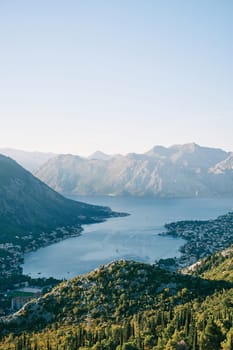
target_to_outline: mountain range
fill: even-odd
[[[220,149],[203,147],[193,143],[181,145],[175,145],[167,148],[162,146],[156,146],[147,152],[143,154],[130,153],[126,155],[116,155],[110,156],[97,152],[97,154],[89,158],[85,158],[73,155],[60,155],[49,160],[41,166],[38,170],[34,172],[36,176],[58,192],[71,196],[84,195],[94,195],[121,196],[125,195],[134,196],[173,197],[190,197],[233,196],[233,154]]]

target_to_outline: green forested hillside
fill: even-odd
[[[207,350],[233,349],[233,285],[230,281],[233,274],[231,267],[232,256],[224,253],[222,262],[209,265],[208,272],[212,276],[210,280],[191,275],[185,275],[166,271],[158,267],[130,261],[123,261],[112,263],[84,276],[79,277],[59,285],[38,301],[31,302],[15,315],[3,320],[1,326],[2,341],[0,349],[64,350],[85,349],[101,350],[114,349],[120,350],[147,349],[159,350],[184,349]],[[219,278],[214,279],[215,272],[224,262],[228,277],[224,282],[224,274]]]
[[[203,259],[200,263],[195,264],[194,268],[191,270],[193,270],[193,274],[196,275],[200,276],[209,280],[220,280],[224,279],[226,281],[233,283],[233,246],[221,252],[216,253]]]

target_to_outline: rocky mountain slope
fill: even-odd
[[[40,179],[59,192],[71,195],[112,195],[116,196],[123,195],[164,197],[227,196],[233,195],[233,168],[228,165],[232,163],[232,155],[222,150],[211,148],[203,147],[193,144],[177,145],[167,148],[161,146],[157,146],[144,154],[138,154],[132,153],[125,156],[119,155],[104,159],[87,159],[71,155],[61,155],[50,160],[34,173]],[[224,168],[228,171],[219,170]]]
[[[218,163],[212,168],[210,170],[211,173],[216,174],[227,174],[228,171],[229,175],[233,170],[233,153],[230,153],[227,158],[222,161]]]

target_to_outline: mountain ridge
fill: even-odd
[[[230,153],[217,148],[203,147],[193,143],[181,145],[175,145],[167,148],[162,146],[156,146],[147,152],[142,154],[130,153],[124,156],[122,155],[113,156],[108,159],[87,159],[72,155],[61,155],[50,160],[36,171],[35,175],[50,186],[59,192],[72,196],[83,195],[110,195],[121,196],[125,195],[134,196],[171,197],[195,197],[218,196],[228,196],[233,194],[233,170],[231,170],[221,176],[213,169],[224,161],[228,164],[231,160]]]

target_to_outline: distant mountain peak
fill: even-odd
[[[182,150],[188,152],[193,152],[198,149],[202,148],[201,146],[193,142],[189,142],[191,143],[179,144],[177,144],[170,147],[171,149]]]
[[[88,159],[97,160],[109,160],[112,156],[105,153],[99,150],[97,151],[92,154],[88,156]]]
[[[13,159],[18,163],[25,168],[30,171],[34,171],[40,167],[41,165],[45,163],[50,159],[56,156],[56,154],[50,152],[44,153],[45,152],[31,151],[26,151],[17,149],[9,148],[0,148],[0,153]]]
[[[161,145],[157,145],[155,146],[147,152],[146,151],[145,155],[150,156],[155,156],[166,157],[171,154],[171,150],[170,147],[165,147]]]

